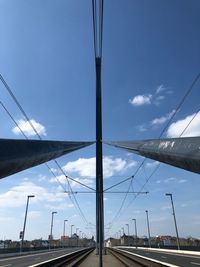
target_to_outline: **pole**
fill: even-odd
[[[63,233],[63,246],[64,248],[65,238],[65,223],[69,220],[64,220]]]
[[[131,219],[134,221],[135,227],[135,245],[137,249],[137,230],[136,219]]]
[[[177,222],[176,221],[175,210],[173,202],[172,194],[170,193],[166,193],[165,195],[170,197],[171,201],[172,209],[173,213],[171,214],[173,214],[175,227],[177,239],[177,245],[179,251],[180,249],[180,243],[178,231]]]
[[[129,229],[129,224],[126,224],[128,229],[128,246],[130,246],[130,237],[129,239],[130,234]]]
[[[122,229],[123,236],[125,234],[124,229],[124,227],[120,228]]]
[[[98,57],[95,59],[96,69],[96,226],[97,248],[97,254],[99,254],[99,267],[103,267],[103,260],[104,240],[104,215],[103,194],[103,170],[102,143],[102,114],[101,93],[101,59],[102,58]]]
[[[71,238],[72,236],[72,230],[74,225],[71,225]]]
[[[146,210],[147,222],[148,233],[149,239],[148,238],[149,246],[151,249],[151,241],[150,232],[149,219],[148,214],[148,210]]]
[[[54,211],[53,213],[52,211],[51,225],[50,235],[49,246],[49,250],[51,247],[51,242],[53,238],[52,234],[53,232],[53,222],[54,214],[56,214],[58,213]]]
[[[64,220],[63,235],[64,238],[65,236],[65,223],[69,220]]]
[[[33,195],[28,195],[27,197],[27,201],[25,214],[24,223],[22,235],[21,245],[21,249],[20,251],[21,253],[23,249],[24,239],[25,231],[27,216],[29,202],[29,198],[36,197]]]

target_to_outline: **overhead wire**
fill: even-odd
[[[159,140],[161,138],[168,128],[175,116],[182,106],[189,95],[192,91],[193,89],[200,77],[200,73],[198,73],[195,77],[194,79],[181,100],[177,106],[174,113],[172,115],[161,132],[159,136]],[[160,167],[161,163],[159,163],[152,172],[138,192],[131,201],[129,205],[128,203],[127,209],[138,196],[140,191],[141,193],[143,189],[158,169]],[[123,200],[122,199],[122,204],[114,217],[113,216],[112,225],[120,216],[120,214],[125,203],[125,201],[127,197],[127,192],[126,194]],[[182,133],[181,133],[179,137],[184,133],[194,119],[197,115],[199,113],[200,109],[194,114],[194,115],[190,121],[184,129]],[[145,162],[147,158],[145,158],[137,169],[133,175],[135,177],[141,168],[142,167],[143,167]],[[131,190],[130,189],[130,184],[129,186],[127,191]]]
[[[68,179],[70,179],[77,183],[82,185],[90,189],[95,190],[81,183],[82,182],[77,181],[70,177],[66,175],[62,168],[56,160],[54,160],[54,161],[60,170],[66,178],[69,190],[72,194],[68,194],[70,199],[74,205],[78,210],[81,215],[82,219],[88,224],[88,222],[84,214],[81,209],[79,204],[74,194]],[[42,140],[41,136],[39,134],[31,121],[24,110],[14,94],[11,89],[6,82],[2,75],[0,73],[0,79],[5,87],[17,106],[20,110],[31,127],[40,140]],[[22,134],[23,132],[23,136],[28,140],[28,138],[15,120],[14,118],[2,102],[1,100],[0,103],[9,116],[15,124],[19,129]],[[59,180],[55,174],[47,163],[45,163],[45,164],[49,170],[53,175],[58,183],[62,186],[63,190],[66,191],[66,188],[64,188],[62,183]],[[71,195],[73,196],[74,200],[72,200]]]

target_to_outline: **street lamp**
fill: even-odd
[[[126,224],[126,225],[128,229],[128,246],[130,246],[130,242],[129,235],[130,235],[129,230],[129,224]]]
[[[77,244],[77,248],[78,246],[78,232],[79,228],[76,228],[76,234]]]
[[[120,236],[121,239],[121,230],[119,230]]]
[[[122,232],[124,236],[124,227],[120,228],[122,229]]]
[[[81,232],[83,231],[79,231],[79,238],[81,238]]]
[[[36,196],[33,195],[28,195],[27,197],[27,201],[25,214],[24,223],[22,234],[21,247],[21,252],[23,248],[24,239],[25,231],[26,223],[28,208],[29,202],[29,198],[32,198]]]
[[[118,240],[118,232],[116,232],[116,237]]]
[[[72,236],[72,229],[74,225],[71,225],[71,238]]]
[[[137,249],[137,230],[136,219],[132,219],[133,222],[134,220],[135,226],[135,245]]]
[[[49,239],[49,250],[51,247],[51,242],[53,238],[52,231],[53,233],[53,224],[54,214],[58,214],[56,213],[58,212],[54,211],[52,213],[51,223],[51,227]]]
[[[63,235],[64,238],[65,236],[65,225],[68,220],[64,220]]]
[[[63,233],[63,240],[62,244],[63,242],[63,246],[64,248],[65,238],[65,225],[68,220],[64,220]]]
[[[177,225],[176,220],[175,211],[173,201],[172,194],[170,193],[166,193],[165,195],[170,197],[171,201],[172,209],[173,213],[172,214],[174,217],[174,221],[176,233],[177,239],[177,245],[179,251],[180,249],[180,243],[179,238]]]
[[[149,244],[150,249],[151,247],[151,243],[150,230],[149,221],[148,214],[148,210],[146,210],[147,222],[148,233],[149,239],[148,238]]]

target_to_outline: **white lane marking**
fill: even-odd
[[[192,262],[190,262],[191,264],[196,265],[200,265],[200,263]]]
[[[68,255],[70,255],[74,254],[78,251],[83,251],[86,249],[79,249],[81,250],[74,251],[72,252],[58,257],[50,259],[51,260],[42,261],[44,262],[37,263],[33,265],[29,265],[28,267],[38,267],[43,264],[49,263],[53,260],[60,259]]]
[[[177,250],[161,249],[156,249],[148,248],[138,247],[138,250],[149,251],[157,253],[164,253],[177,256],[183,257],[187,257],[200,259],[200,252],[192,251]],[[122,246],[118,246],[113,248],[121,248],[123,249],[128,248],[134,250],[136,249],[133,247]]]
[[[8,265],[0,265],[0,267],[7,267],[12,265],[10,264],[6,264]]]
[[[165,258],[166,259],[168,257],[162,256],[161,257],[161,258]]]
[[[51,254],[53,252],[51,251],[47,251],[49,252],[44,251],[46,252],[34,253],[26,255],[23,255],[19,256],[21,255],[6,258],[0,259],[0,263],[2,261],[9,261],[15,259],[26,258],[28,257],[39,256],[47,254]],[[57,250],[58,253],[64,251],[63,249],[61,250]],[[74,252],[79,250],[74,250],[76,251],[71,251]],[[70,253],[69,251],[68,253]]]
[[[180,267],[180,266],[172,264],[166,262],[162,262],[152,258],[150,258],[136,254],[132,252],[127,251],[122,249],[119,249],[115,247],[114,250],[118,251],[117,250],[125,252],[128,254],[130,254],[138,257],[141,258],[148,260],[148,261],[158,263],[162,265],[163,264],[164,266],[173,267]]]

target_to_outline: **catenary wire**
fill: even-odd
[[[183,97],[177,106],[174,113],[173,114],[170,118],[161,132],[160,136],[159,134],[159,140],[162,136],[166,131],[172,121],[177,113],[180,109],[184,103],[186,99],[189,95],[193,89],[200,77],[200,73],[198,73],[195,77],[190,86],[187,90]],[[150,176],[146,179],[146,181],[143,185],[139,191],[140,193],[158,169],[160,167],[161,163],[159,163],[152,172]],[[126,194],[123,200],[122,199],[123,206],[122,204],[114,217],[112,221],[112,225],[120,216],[120,213],[122,209],[124,204],[127,197],[127,194]],[[199,110],[195,113],[193,117],[184,129],[180,136],[182,135],[196,116],[198,114]],[[144,164],[146,160],[146,158],[145,158],[137,169],[133,175],[135,177],[138,172],[140,169]],[[128,203],[128,208],[133,201],[137,198],[139,194],[137,194],[131,201],[129,205]],[[130,184],[127,191],[128,192],[130,189]]]
[[[0,79],[9,93],[12,98],[24,116],[29,123],[33,130],[40,140],[42,140],[41,136],[39,134],[30,120],[26,113],[17,99],[11,89],[6,82],[1,74],[0,75]],[[88,224],[88,222],[79,205],[74,194],[72,194],[74,201],[72,199],[70,195],[69,196],[72,202],[78,210],[81,215],[83,220]],[[62,168],[57,161],[54,160],[56,164],[64,175],[65,175],[67,183],[68,183],[68,187],[71,192],[73,192],[73,191],[69,182],[68,178],[69,178],[65,173]],[[15,121],[15,126],[16,125],[18,125],[16,121],[14,119],[13,117],[8,111],[1,101],[1,104],[4,109],[8,114],[13,121]],[[46,162],[45,164],[47,167],[51,172],[53,174],[57,181],[58,183],[58,180],[56,176],[52,171],[52,170]],[[19,126],[18,126],[18,127],[20,130],[21,133],[22,131]],[[77,181],[71,178],[73,180],[76,182],[78,182]],[[65,191],[67,190],[63,188],[63,184],[62,187]],[[61,184],[59,180],[59,183],[61,186],[62,182]],[[28,139],[27,136],[26,139]],[[23,134],[24,136],[24,133]]]

